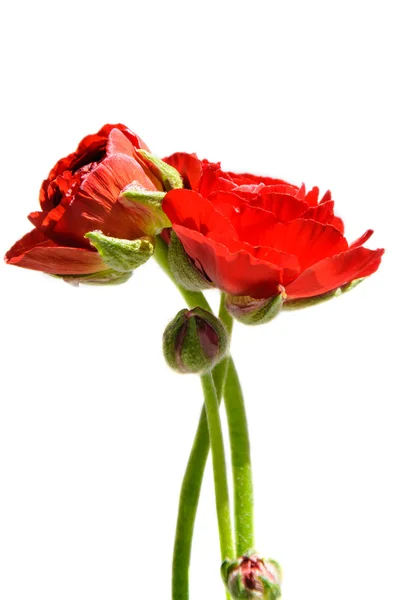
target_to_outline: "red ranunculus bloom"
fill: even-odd
[[[140,138],[123,125],[106,124],[98,133],[86,136],[80,143],[76,151],[58,161],[41,187],[40,194],[41,211],[31,213],[28,217],[35,227],[12,247],[4,257],[8,263],[51,274],[72,275],[88,275],[108,269],[97,252],[84,237],[87,232],[98,229],[108,236],[132,240],[144,235],[141,223],[137,221],[137,216],[118,200],[121,191],[128,185],[134,183],[148,190],[163,189],[161,184],[148,169],[136,149],[148,149]]]
[[[383,249],[373,250],[362,247],[373,233],[370,229],[350,245],[343,235],[344,229],[342,221],[334,215],[334,204],[329,191],[319,200],[319,189],[315,187],[307,193],[304,185],[298,187],[281,180],[247,174],[236,174],[222,171],[219,164],[198,160],[195,155],[177,153],[164,160],[181,172],[186,188],[169,191],[163,202],[163,209],[172,223],[172,227],[195,266],[220,289],[234,296],[248,296],[258,299],[271,297],[284,287],[288,300],[314,297],[328,292],[356,279],[366,277],[377,270],[383,253]]]

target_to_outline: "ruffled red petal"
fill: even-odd
[[[199,232],[176,224],[174,229],[187,253],[206,274],[209,279],[220,289],[233,295],[249,295],[255,298],[263,298],[275,295],[281,282],[282,269],[276,266],[255,258],[248,252],[242,249],[232,253],[226,246],[211,239]]]
[[[330,225],[324,225],[311,220],[303,219],[298,219],[287,224],[279,223],[264,232],[261,241],[261,245],[274,247],[287,253],[297,256],[302,270],[324,258],[329,257],[344,251],[348,248],[348,244],[340,232]]]
[[[186,228],[197,231],[205,235],[210,231],[212,232],[217,231],[236,237],[236,233],[229,220],[222,215],[209,200],[205,198],[200,194],[194,191],[182,189],[176,189],[167,193],[162,204],[162,209],[168,217],[173,225],[180,225]]]
[[[326,293],[354,280],[368,276],[375,272],[378,268],[384,251],[383,249],[371,250],[361,247],[354,248],[332,257],[324,259],[303,272],[296,280],[286,287],[286,291],[289,299],[306,298],[320,295]]]
[[[289,194],[275,193],[269,193],[261,192],[262,201],[261,206],[266,210],[274,214],[279,221],[286,223],[301,216],[307,208],[306,202],[295,197]]]

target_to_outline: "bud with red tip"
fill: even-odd
[[[276,561],[262,559],[257,554],[243,556],[235,561],[225,561],[221,568],[223,578],[226,586],[233,599],[277,600],[281,594],[280,586],[281,578],[281,569]]]
[[[228,346],[228,335],[224,326],[219,319],[207,311],[197,307],[191,310],[184,309],[179,312],[166,328],[163,338],[163,348],[165,358],[170,367],[181,373],[191,373],[202,374],[212,369],[226,354]]]

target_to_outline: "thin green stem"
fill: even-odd
[[[254,548],[254,520],[252,471],[248,427],[243,395],[235,365],[231,359],[229,363],[224,388],[224,399],[229,431],[232,464],[234,499],[235,532],[236,546],[236,556],[241,556]]]
[[[234,546],[230,508],[226,463],[221,422],[216,391],[211,373],[208,373],[201,376],[202,387],[203,389],[212,455],[213,470],[220,544],[221,557],[222,561],[234,555]]]

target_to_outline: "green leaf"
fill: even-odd
[[[145,263],[152,255],[154,251],[154,246],[147,238],[141,238],[133,241],[105,236],[101,231],[92,231],[85,235],[97,250],[103,260],[110,268],[123,273],[130,272]]]

